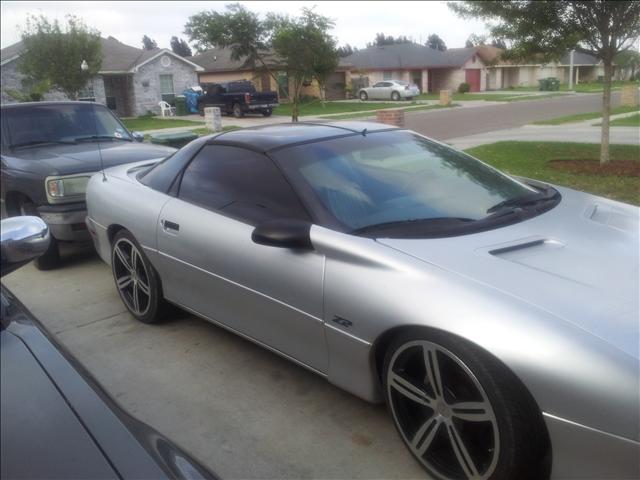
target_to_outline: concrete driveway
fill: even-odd
[[[147,325],[137,322],[126,312],[116,292],[109,269],[90,248],[68,257],[64,268],[43,273],[29,265],[5,277],[3,281],[86,367],[124,408],[181,445],[225,479],[251,478],[341,478],[423,478],[427,477],[403,445],[383,405],[371,405],[332,386],[322,378],[218,327],[180,311],[162,325]]]

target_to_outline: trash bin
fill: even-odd
[[[187,115],[187,111],[186,98],[184,95],[178,95],[175,99],[176,116],[182,116]]]
[[[549,79],[545,78],[543,79],[539,79],[539,91],[548,91],[549,89]]]
[[[548,83],[548,90],[551,91],[558,91],[560,86],[560,80],[556,78],[552,77],[547,79]]]
[[[179,131],[181,132],[165,133],[161,133],[151,134],[150,139],[151,143],[164,145],[176,148],[180,148],[187,144],[198,137],[198,135],[191,131]]]

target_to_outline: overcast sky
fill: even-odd
[[[284,2],[276,1],[254,2],[239,2],[256,12],[273,11],[297,15],[303,6],[317,6],[316,11],[334,19],[336,24],[333,34],[341,45],[348,44],[360,47],[373,40],[378,31],[392,36],[405,35],[424,44],[429,33],[436,33],[443,38],[448,47],[463,47],[466,39],[472,33],[486,33],[483,22],[460,19],[450,11],[445,2],[406,2],[392,1],[340,2],[320,1]],[[168,48],[171,35],[183,36],[184,26],[189,16],[204,10],[214,9],[222,12],[227,2],[162,1],[138,2],[121,2],[9,1],[2,0],[1,5],[1,47],[4,48],[20,40],[20,28],[29,13],[42,14],[49,18],[63,21],[66,14],[78,15],[89,25],[99,30],[104,37],[112,36],[124,43],[137,47],[141,47],[141,37],[145,34],[156,40],[159,46]]]

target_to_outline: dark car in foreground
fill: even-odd
[[[1,107],[1,194],[7,216],[32,215],[41,217],[49,225],[52,237],[49,248],[36,262],[36,266],[43,269],[55,268],[59,261],[58,242],[88,240],[89,236],[84,223],[86,214],[85,193],[86,185],[91,175],[105,167],[143,160],[163,158],[174,152],[173,148],[140,143],[143,135],[129,132],[117,117],[103,105],[89,102],[40,102],[5,105]]]
[[[276,91],[267,91],[259,92],[251,81],[239,80],[222,83],[204,83],[200,85],[204,93],[198,99],[198,110],[203,116],[205,107],[220,107],[222,114],[232,115],[237,118],[241,118],[248,113],[260,113],[266,117],[271,115],[274,108],[278,106],[278,97]]]
[[[77,479],[213,479],[217,477],[189,455],[152,428],[129,415],[115,403],[97,382],[43,326],[8,289],[2,286],[0,297],[1,316],[0,333],[1,422],[0,479],[47,479],[54,478]],[[45,223],[37,217],[16,217],[2,221],[1,251],[3,276],[48,249],[49,232]]]

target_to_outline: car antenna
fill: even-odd
[[[99,135],[98,135],[95,105],[92,105],[92,114],[94,126],[95,137],[96,137],[99,156],[101,172],[102,174],[102,181],[106,183],[107,179],[105,172],[103,159],[102,155]]]

